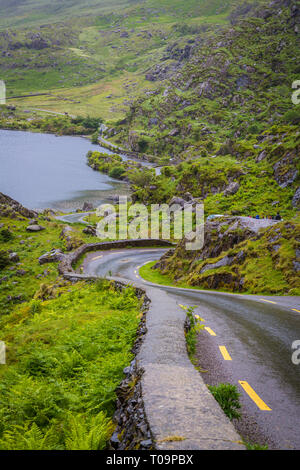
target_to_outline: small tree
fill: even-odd
[[[93,144],[98,144],[99,134],[99,132],[97,131],[93,133],[91,139],[91,140]]]

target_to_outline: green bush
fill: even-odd
[[[300,107],[298,106],[288,111],[284,114],[283,119],[284,122],[296,125],[300,123]]]
[[[68,285],[68,291],[61,290],[57,298],[43,302],[35,300],[19,306],[18,311],[2,320],[2,326],[7,322],[10,328],[3,328],[1,337],[8,346],[7,360],[9,367],[1,369],[0,392],[0,449],[41,450],[63,449],[70,450],[99,450],[105,448],[113,430],[111,420],[115,410],[116,395],[115,391],[124,376],[123,371],[132,359],[131,351],[140,319],[139,312],[139,302],[132,287],[121,292],[115,289],[112,283],[105,280],[88,285],[81,283],[74,286]],[[7,337],[3,332],[8,331]]]
[[[235,419],[239,419],[241,415],[236,410],[241,408],[239,400],[240,395],[237,390],[236,386],[229,383],[222,383],[217,386],[207,386],[212,394],[230,420]]]
[[[93,133],[91,138],[91,142],[94,144],[98,144],[99,135],[98,131],[97,131]]]
[[[117,167],[113,167],[109,172],[109,176],[112,178],[116,179],[120,179],[125,173],[125,169],[121,166],[115,166]]]
[[[3,242],[7,242],[13,239],[13,235],[9,230],[5,228],[0,231],[0,240]]]
[[[6,251],[2,250],[0,252],[0,270],[5,268],[6,267],[10,264],[9,254]]]
[[[99,414],[89,419],[83,416],[78,416],[70,415],[68,420],[67,429],[65,436],[65,446],[66,450],[101,450],[105,449],[108,440],[113,430],[113,423],[106,417],[104,413],[100,412]]]

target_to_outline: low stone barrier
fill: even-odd
[[[58,267],[59,273],[63,276],[67,274],[75,274],[73,266],[82,256],[89,252],[96,251],[116,249],[123,248],[146,247],[152,247],[156,246],[165,247],[171,247],[174,245],[172,243],[164,240],[156,239],[138,239],[136,240],[123,240],[107,242],[102,242],[90,244],[84,244],[74,251],[68,254],[64,255]]]

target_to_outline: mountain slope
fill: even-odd
[[[158,89],[139,97],[132,105],[126,119],[109,128],[108,133],[118,143],[126,143],[129,149],[155,155],[165,163],[172,159],[172,165],[164,169],[161,176],[140,187],[136,187],[136,197],[143,200],[166,202],[175,195],[183,196],[188,191],[205,202],[207,213],[229,213],[243,215],[275,215],[278,208],[286,218],[295,213],[299,205],[300,164],[299,160],[300,146],[299,131],[300,107],[292,103],[292,83],[299,78],[299,37],[297,33],[300,20],[300,10],[295,3],[278,0],[269,8],[262,4],[249,13],[256,16],[239,17],[234,15],[234,25],[217,32],[209,31],[198,37],[191,43],[186,63],[178,61],[170,77],[161,81],[159,70],[147,78],[158,82]],[[152,191],[153,184],[157,189]]]

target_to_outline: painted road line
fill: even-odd
[[[232,359],[227,350],[225,346],[219,346],[220,351],[224,359],[224,360],[231,361]]]
[[[212,336],[216,336],[216,334],[211,328],[207,327],[205,327],[205,330]]]
[[[239,381],[240,385],[242,386],[245,391],[249,396],[255,403],[260,410],[268,411],[272,411],[270,407],[268,407],[264,401],[260,398],[249,384],[245,381]]]
[[[300,310],[294,309],[291,310],[299,313],[300,313]]]
[[[99,256],[92,258],[92,262],[93,261],[103,258],[103,255],[102,255],[100,256]]]
[[[265,299],[259,299],[262,301],[267,302],[273,304],[277,304],[277,302],[272,301]]]

